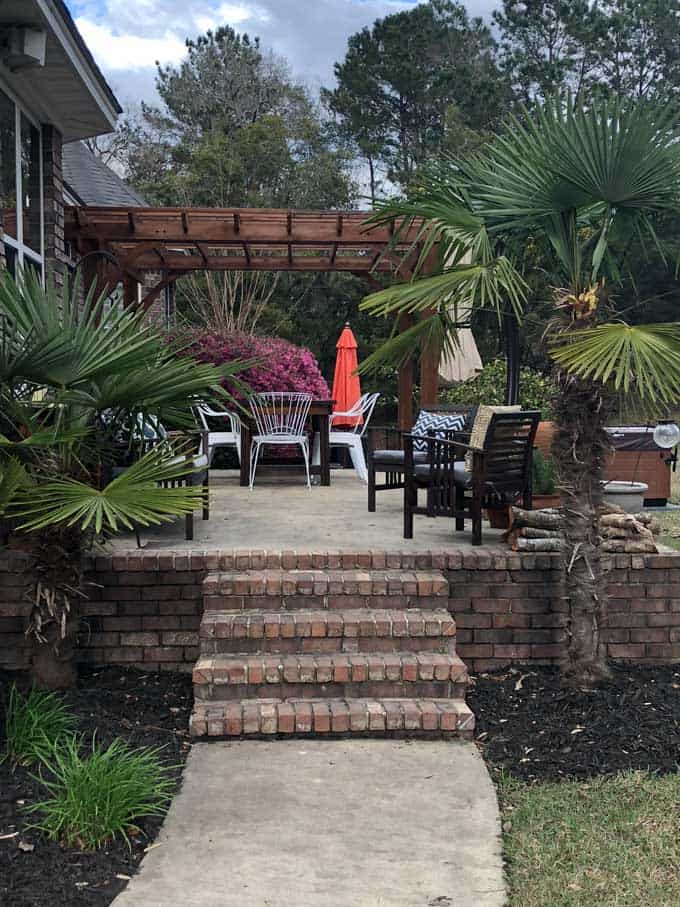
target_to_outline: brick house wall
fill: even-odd
[[[82,605],[81,660],[94,664],[127,664],[151,670],[190,670],[198,654],[198,630],[203,607],[202,583],[207,573],[219,570],[253,570],[286,565],[285,556],[254,552],[134,553],[95,557],[92,561],[90,600]],[[343,569],[443,569],[450,582],[449,608],[457,623],[457,652],[474,672],[497,669],[513,664],[555,663],[563,651],[566,638],[566,606],[560,590],[557,555],[521,555],[482,549],[472,554],[426,552],[421,555],[349,554],[341,556]],[[610,659],[648,663],[680,661],[680,554],[614,555],[608,563],[609,612],[604,637]],[[18,668],[27,666],[28,648],[23,632],[30,606],[23,595],[31,564],[23,553],[9,552],[0,555],[0,667]],[[310,569],[315,563],[312,556],[296,556],[299,569]]]
[[[42,126],[43,172],[44,218],[45,240],[45,266],[46,276],[51,276],[58,287],[62,285],[67,263],[64,234],[64,212],[62,158],[62,137],[57,129],[49,125]]]

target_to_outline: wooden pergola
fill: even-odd
[[[345,272],[365,279],[370,289],[379,289],[391,281],[409,281],[419,248],[409,252],[420,225],[414,224],[395,247],[387,253],[396,226],[366,227],[367,212],[254,209],[105,207],[66,207],[64,233],[83,263],[87,287],[94,281],[103,288],[122,284],[126,304],[150,307],[162,291],[182,276],[197,271],[288,271]],[[437,403],[439,351],[430,349],[421,356],[421,404],[430,405]],[[414,363],[404,364],[399,373],[399,425],[409,429],[413,422]],[[139,300],[139,288],[148,272],[160,273],[160,280]],[[407,328],[411,322],[406,317],[400,327]]]

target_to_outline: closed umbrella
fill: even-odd
[[[335,402],[334,407],[334,412],[345,412],[350,410],[358,401],[361,395],[360,380],[356,372],[358,366],[357,349],[357,343],[348,322],[344,328],[336,345],[337,350],[332,392],[332,397]],[[363,421],[362,416],[333,419],[333,429],[342,426],[352,427]]]

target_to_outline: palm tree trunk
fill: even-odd
[[[30,593],[33,606],[29,621],[28,635],[32,638],[33,645],[30,672],[33,683],[41,689],[64,689],[74,686],[77,678],[75,659],[77,643],[79,602],[85,598],[82,562],[83,534],[78,527],[50,526],[30,534],[30,549],[35,559],[35,578]]]
[[[563,667],[563,675],[579,685],[596,683],[607,675],[605,651],[601,636],[606,604],[601,561],[601,542],[598,526],[598,510],[602,502],[602,482],[609,443],[605,429],[609,405],[600,387],[595,383],[557,372],[558,397],[556,407],[557,430],[553,443],[553,454],[562,501],[564,516],[565,545],[563,551],[563,595],[568,607],[567,630],[567,652]]]

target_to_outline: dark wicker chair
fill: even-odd
[[[530,509],[533,447],[540,414],[534,410],[515,413],[496,413],[492,415],[482,449],[472,449],[469,444],[453,438],[437,438],[431,433],[425,438],[428,447],[427,462],[420,464],[414,456],[413,443],[416,436],[410,434],[405,436],[404,507],[404,538],[413,538],[413,516],[418,513],[430,517],[445,516],[454,518],[456,531],[463,531],[466,518],[472,521],[472,545],[480,545],[482,541],[482,512],[484,508],[521,502],[526,509]],[[426,506],[418,506],[418,490],[426,490]],[[471,451],[472,462],[470,471],[466,468],[465,453]]]
[[[404,489],[404,472],[405,458],[404,441],[405,433],[393,427],[377,427],[369,430],[369,439],[367,465],[368,473],[368,512],[376,512],[376,495],[378,491]],[[462,415],[466,418],[464,425],[460,432],[455,433],[456,440],[467,441],[477,409],[476,406],[440,405],[426,407],[426,411],[439,415]],[[414,459],[421,464],[426,462],[427,454],[423,452],[414,452]],[[384,483],[378,484],[376,480],[376,473],[384,473]]]

